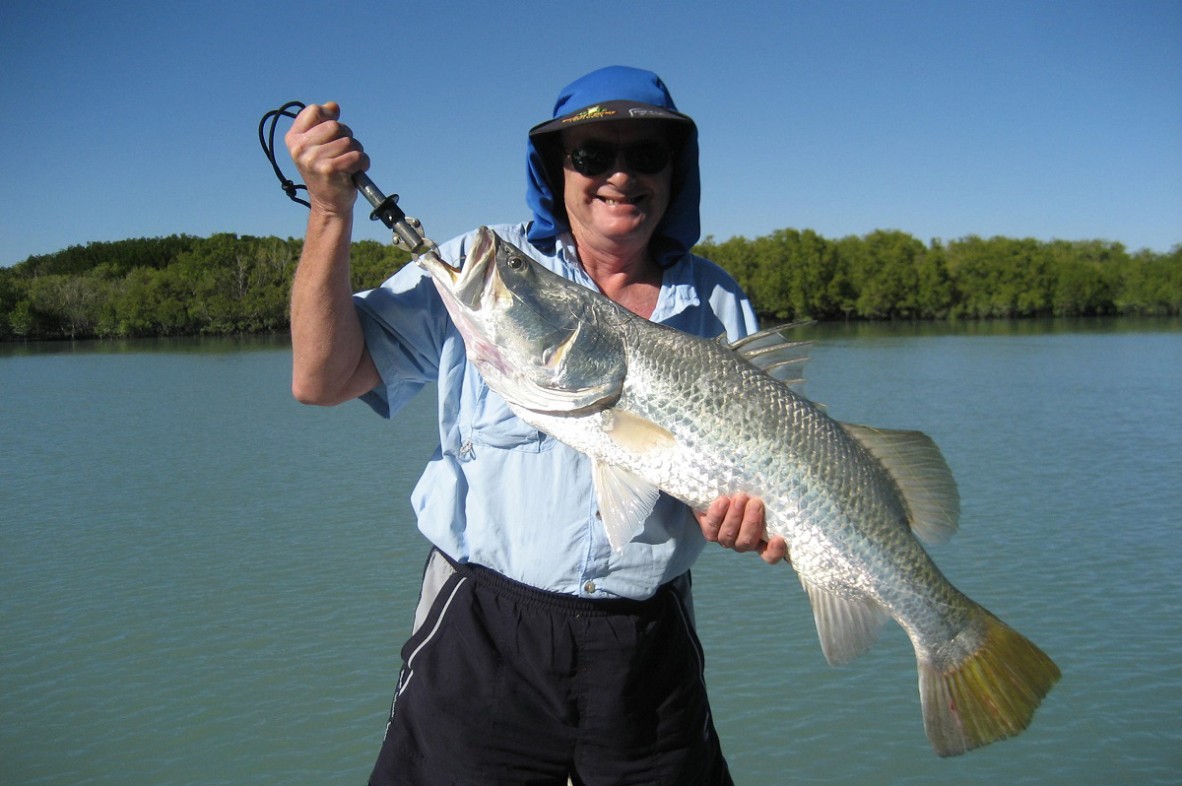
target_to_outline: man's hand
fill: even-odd
[[[351,175],[369,168],[369,160],[360,143],[353,138],[351,129],[339,122],[340,108],[336,102],[328,102],[323,105],[310,104],[299,113],[285,137],[285,143],[308,189],[309,199],[314,211],[322,211],[328,215],[350,215],[357,195]]]
[[[774,564],[788,558],[787,544],[781,536],[774,536],[769,540],[767,536],[764,505],[760,499],[740,493],[730,497],[721,497],[714,501],[705,512],[694,512],[707,541],[716,542],[724,547],[740,552],[757,551],[766,563]]]

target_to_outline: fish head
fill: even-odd
[[[537,412],[578,414],[612,405],[621,392],[627,366],[618,321],[608,317],[616,307],[603,296],[553,273],[486,227],[479,228],[460,267],[450,265],[432,250],[417,257],[418,263],[428,271],[455,325],[463,337],[469,359],[492,388],[510,403]]]

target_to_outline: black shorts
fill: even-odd
[[[481,784],[610,784],[732,784],[712,722],[704,680],[702,650],[677,585],[688,587],[688,577],[665,586],[648,601],[594,601],[536,590],[478,566],[454,565],[433,551],[424,580],[424,599],[415,632],[402,650],[403,665],[387,731],[370,784]]]

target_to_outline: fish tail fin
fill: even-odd
[[[933,747],[940,756],[953,756],[1020,733],[1028,726],[1038,705],[1062,674],[1055,663],[1033,643],[982,609],[982,617],[975,625],[978,644],[969,651],[961,650],[956,658],[919,659],[919,683],[925,730]],[[951,646],[957,649],[966,636],[962,634]]]

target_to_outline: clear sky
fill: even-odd
[[[757,237],[781,228],[809,228],[833,238],[890,227],[927,241],[968,235],[1109,240],[1162,252],[1182,242],[1182,0],[928,2],[828,0],[685,0],[490,0],[209,2],[6,0],[0,12],[0,266],[90,241],[175,234],[302,235],[305,210],[285,198],[259,148],[256,129],[262,113],[289,100],[336,101],[373,160],[371,176],[439,241],[483,223],[524,220],[524,132],[548,115],[562,85],[602,65],[627,64],[656,70],[701,131],[704,235]],[[360,220],[357,237],[388,240],[384,226]]]

